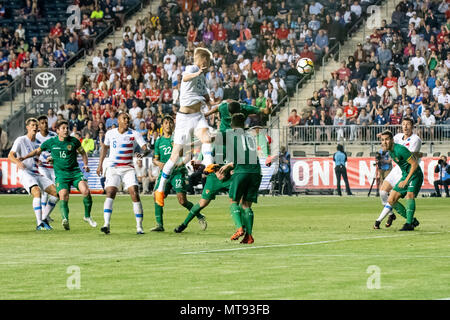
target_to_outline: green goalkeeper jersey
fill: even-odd
[[[257,145],[255,137],[247,133],[245,133],[243,129],[234,129],[227,135],[227,151],[233,149],[233,153],[227,152],[226,156],[227,162],[234,162],[234,173],[252,173],[261,174],[261,168],[257,154]],[[232,139],[228,139],[229,138],[234,138]]]
[[[413,155],[405,146],[398,144],[394,144],[393,150],[389,152],[390,157],[395,161],[400,168],[401,169],[403,178],[407,176],[409,173],[411,166],[408,161]],[[414,177],[421,172],[421,168],[419,167],[418,167],[412,176]]]
[[[220,126],[219,131],[221,132],[225,132],[230,129],[231,129],[231,114],[229,113],[228,106],[228,102],[224,102],[219,105],[219,106],[218,110],[220,115]],[[260,112],[260,108],[250,105],[245,104],[241,104],[241,110],[240,112],[244,114],[245,118],[246,118],[251,114],[257,114]]]
[[[69,177],[76,173],[81,172],[77,159],[77,151],[81,146],[80,141],[74,137],[70,136],[66,138],[62,141],[60,141],[58,135],[56,137],[49,139],[43,143],[40,147],[42,151],[46,151],[50,152],[53,160],[55,175],[60,176],[65,176]]]

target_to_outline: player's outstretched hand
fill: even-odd
[[[88,172],[89,174],[90,170],[89,167],[85,165],[84,167],[83,165],[83,169],[86,171],[84,172]]]
[[[265,164],[268,168],[269,167],[272,165],[272,161],[273,157],[269,156],[266,158]]]
[[[17,163],[18,170],[19,169],[24,170],[26,169],[24,163],[23,165],[22,159],[21,161],[19,157],[20,162]]]
[[[99,165],[96,171],[97,174],[100,178],[102,175],[103,170],[101,165]]]
[[[399,182],[398,185],[399,188],[404,188],[406,186],[407,182],[406,180]]]

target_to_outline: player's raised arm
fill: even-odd
[[[207,68],[205,67],[201,68],[196,72],[192,73],[184,73],[182,80],[183,82],[187,82],[191,81],[202,74],[203,72],[207,70]]]
[[[83,169],[87,172],[91,171],[90,170],[88,166],[88,156],[83,147],[79,147],[77,150],[77,151],[81,156],[84,164]]]
[[[212,106],[212,107],[209,111],[204,114],[205,117],[208,117],[213,114],[218,112],[219,110],[219,105],[221,104],[217,105]]]
[[[24,157],[19,159],[15,157],[15,151],[14,154],[14,158],[18,160],[17,161],[21,161],[38,156],[42,153],[42,149],[39,147],[28,154]],[[12,152],[11,150],[9,157],[8,155],[8,157],[9,159]],[[10,159],[10,160],[14,162],[14,161]],[[18,164],[16,162],[14,163]]]

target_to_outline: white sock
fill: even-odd
[[[47,204],[48,198],[48,193],[44,192],[41,195],[41,208],[45,208]]]
[[[376,220],[380,222],[385,218],[385,216],[388,214],[392,211],[392,207],[388,204],[386,204],[381,213],[378,219]]]
[[[143,214],[143,210],[142,203],[140,202],[133,202],[133,209],[136,219],[136,224],[137,228],[142,228]]]
[[[38,227],[42,222],[42,210],[41,203],[41,199],[40,197],[38,198],[33,198],[33,203],[32,201],[33,209],[35,213],[37,223]]]
[[[380,191],[380,198],[382,202],[383,206],[387,206],[385,205],[388,204],[389,193],[385,191]],[[390,210],[389,215],[393,215],[392,208],[391,211]]]
[[[163,168],[160,181],[158,187],[157,191],[162,192],[163,192],[166,184],[173,170],[174,164],[170,158],[165,164]]]
[[[210,143],[203,143],[201,147],[201,151],[203,156],[203,163],[205,166],[205,167],[215,162],[214,161],[212,154],[212,144]]]
[[[56,203],[60,200],[58,198],[50,195],[47,201],[42,214],[42,219],[44,220],[48,218],[55,207]],[[41,197],[41,201],[42,203],[42,199]]]
[[[111,217],[113,208],[113,201],[115,201],[111,198],[106,198],[104,204],[104,226],[109,226],[110,224]]]

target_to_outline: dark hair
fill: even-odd
[[[61,125],[65,125],[64,124],[68,125],[68,121],[66,120],[61,120],[56,123],[56,128],[59,129]]]
[[[241,108],[241,107],[239,102],[233,101],[228,104],[228,110],[230,114],[236,114],[240,112]]]
[[[162,119],[161,123],[165,121],[163,120],[167,120],[173,123],[174,123],[174,121],[173,117],[169,115],[165,115]]]
[[[48,120],[48,117],[46,115],[42,115],[38,117],[37,120],[39,121],[44,120]]]
[[[337,145],[337,150],[343,152],[344,152],[344,146],[340,144]]]
[[[245,127],[245,123],[246,117],[241,113],[235,113],[237,114],[233,114],[231,121],[231,126],[234,128],[243,128]]]
[[[393,139],[393,135],[391,131],[389,130],[384,130],[381,134],[382,136],[386,135],[390,137],[392,139]]]
[[[409,117],[406,117],[401,120],[403,121],[408,121],[412,124],[410,125],[414,125],[414,123],[413,119]]]

